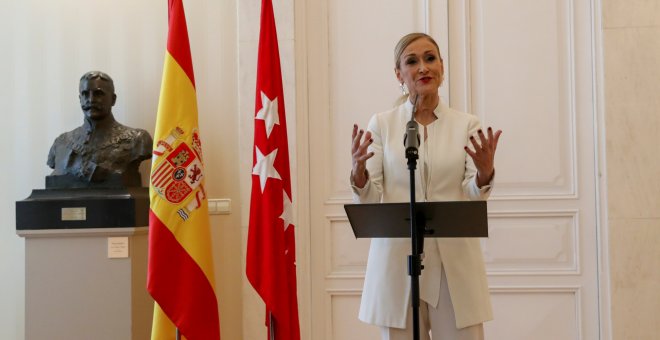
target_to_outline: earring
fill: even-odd
[[[400,82],[400,87],[401,91],[404,96],[409,94],[409,92],[406,84],[402,82],[401,84]]]

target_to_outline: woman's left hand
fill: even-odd
[[[487,132],[488,136],[487,137],[480,128],[477,133],[479,141],[473,136],[470,137],[470,141],[474,148],[474,151],[467,146],[464,147],[465,150],[471,158],[472,158],[477,169],[477,183],[478,187],[482,187],[490,182],[494,174],[494,158],[499,138],[502,132],[501,129],[494,133],[491,127],[488,127]]]

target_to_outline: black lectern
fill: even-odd
[[[425,237],[444,237],[448,238],[465,237],[488,237],[487,210],[487,201],[418,202],[412,201],[412,208],[415,213],[411,213],[411,203],[351,204],[343,205],[356,238],[410,238],[412,242],[412,254],[408,258],[409,274],[411,278],[411,287],[413,314],[413,339],[420,339],[419,328],[419,277],[423,268],[421,257]],[[411,188],[411,197],[415,196]],[[412,229],[415,224],[416,228]]]
[[[424,223],[424,237],[488,237],[487,212],[487,201],[449,201],[447,202],[417,202],[416,206],[419,222]],[[356,238],[411,238],[409,203],[381,203],[379,204],[346,204],[344,207]]]

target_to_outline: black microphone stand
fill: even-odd
[[[417,216],[416,206],[415,183],[415,172],[418,156],[419,136],[417,126],[419,125],[414,120],[415,110],[416,112],[417,97],[413,106],[411,119],[406,128],[406,136],[404,140],[405,150],[410,177],[410,225],[412,248],[412,255],[408,255],[408,271],[411,278],[411,290],[413,321],[413,340],[420,340],[419,314],[420,301],[419,282],[419,277],[423,268],[422,261],[422,257],[424,241],[424,216]]]

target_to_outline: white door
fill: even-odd
[[[486,339],[595,339],[599,337],[594,124],[594,67],[591,2],[580,0],[424,0],[402,1],[362,0],[321,0],[305,4],[305,79],[308,98],[310,210],[311,340],[379,339],[378,329],[357,320],[369,240],[355,240],[342,207],[351,200],[348,180],[350,168],[350,132],[354,122],[364,127],[372,114],[389,108],[400,92],[394,74],[393,48],[399,37],[413,31],[428,32],[437,39],[448,66],[445,85],[440,93],[452,107],[476,114],[485,124],[504,130],[497,156],[496,188],[489,202],[490,238],[482,240],[496,320],[486,323]]]

